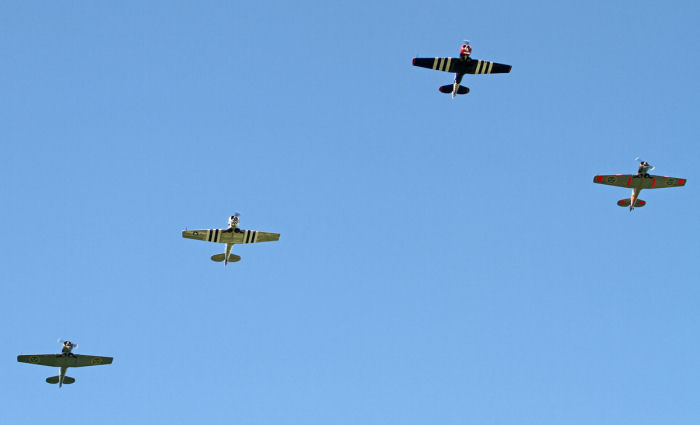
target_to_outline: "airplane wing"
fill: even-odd
[[[253,243],[273,241],[277,241],[281,238],[279,233],[273,233],[245,230],[238,234],[242,236],[242,242],[237,243]]]
[[[493,62],[473,59],[469,60],[464,60],[460,58],[438,57],[433,58],[413,58],[413,65],[420,67],[452,73],[471,74],[509,73],[513,69],[511,65],[502,64]]]
[[[682,178],[669,177],[665,176],[658,176],[652,175],[645,179],[647,183],[644,188],[648,189],[652,189],[674,187],[684,186],[686,182],[686,179]]]
[[[647,177],[629,174],[620,174],[616,175],[596,175],[593,180],[594,183],[610,185],[614,186],[644,189],[651,189],[671,187],[684,186],[686,182],[686,179],[662,176],[651,175]]]
[[[17,361],[27,363],[47,366],[60,367],[76,367],[93,366],[107,364],[111,364],[113,360],[112,357],[81,355],[77,354],[66,356],[59,354],[37,354],[33,355],[17,355]]]
[[[262,232],[250,230],[236,229],[236,231],[226,231],[226,229],[205,229],[203,230],[186,230],[182,232],[183,238],[187,238],[211,242],[226,243],[240,244],[273,241],[277,241],[280,237],[280,233],[274,233]]]
[[[635,187],[632,185],[632,181],[635,175],[627,174],[619,174],[615,175],[599,175],[595,176],[593,182],[595,183],[615,186],[622,187]]]

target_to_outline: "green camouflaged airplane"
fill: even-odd
[[[230,253],[231,249],[234,244],[242,244],[274,241],[278,241],[280,237],[280,233],[271,233],[238,229],[239,215],[237,212],[234,216],[230,216],[229,221],[229,225],[227,229],[184,230],[182,233],[183,238],[195,239],[209,242],[222,243],[226,243],[226,252],[211,256],[212,261],[219,262],[224,261],[225,266],[229,262],[236,262],[240,261],[241,257]]]
[[[60,369],[59,375],[46,378],[46,382],[50,384],[59,384],[59,389],[64,384],[72,384],[76,380],[72,377],[66,376],[67,367],[79,367],[103,365],[112,363],[113,357],[96,356],[73,354],[71,349],[77,348],[77,344],[74,344],[70,341],[63,341],[62,353],[58,354],[17,355],[17,361],[32,364],[59,367]]]

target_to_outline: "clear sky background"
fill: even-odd
[[[696,2],[596,1],[586,2],[349,1],[345,2],[3,2],[0,8],[0,77],[2,266],[0,424],[497,424],[700,424],[700,318],[698,160],[700,8]],[[472,40],[474,57],[513,65],[512,74],[464,77],[472,93],[454,100],[436,90],[454,76],[411,66],[412,56],[454,56],[462,39]],[[225,227],[227,216],[240,210],[243,228],[282,233],[280,242],[233,247],[243,261],[225,267],[208,259],[224,246],[181,239],[181,229]],[[637,155],[657,166],[656,173],[689,179],[685,188],[641,192],[648,206],[631,212],[615,205],[629,190],[592,184],[595,173],[635,173]],[[77,353],[115,356],[113,365],[69,370],[77,382],[61,389],[43,382],[59,370],[17,363],[15,355],[59,352],[58,337],[78,342]]]

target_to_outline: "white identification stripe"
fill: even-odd
[[[438,68],[438,70],[442,70],[445,60],[445,58],[441,58],[440,61]]]
[[[257,231],[255,231],[253,235],[253,239],[252,242],[255,243],[258,235]]]
[[[215,234],[215,240],[216,238],[215,242],[220,242],[220,239],[221,233],[220,229],[217,229]]]
[[[479,72],[482,62],[481,60],[478,60],[476,69],[475,70],[475,74],[479,74]]]
[[[490,61],[489,66],[487,73],[490,74],[492,70],[494,64],[495,63],[491,62]]]
[[[450,68],[451,60],[453,58],[448,58],[448,59],[445,66],[444,71],[447,71],[448,72]]]
[[[437,68],[438,60],[439,58],[436,57],[433,64],[432,69],[436,70],[435,69]]]

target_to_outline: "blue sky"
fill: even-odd
[[[697,171],[699,6],[694,2],[293,2],[98,2],[5,2],[0,8],[2,166],[3,278],[1,423],[286,424],[698,424],[700,312]],[[514,65],[511,75],[465,76],[472,93],[454,100],[436,90],[453,76],[410,66],[412,56],[453,56],[463,38],[472,40],[474,57]],[[280,242],[233,247],[243,261],[225,267],[208,259],[222,247],[180,238],[181,229],[224,226],[233,211],[241,211],[243,228],[282,233]],[[689,179],[685,188],[641,192],[648,205],[631,213],[615,205],[629,191],[592,184],[593,174],[635,172],[637,155],[657,166],[656,173]],[[111,366],[68,370],[77,382],[60,390],[43,382],[57,370],[16,363],[15,355],[59,351],[58,337],[78,342],[77,353],[115,356]]]

